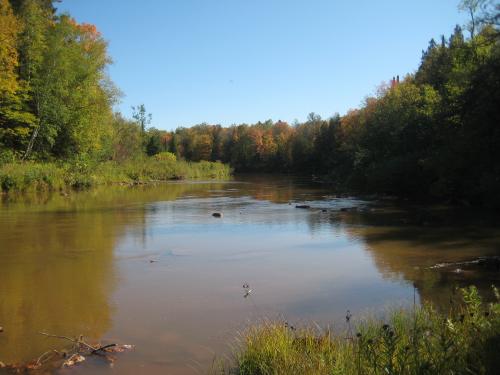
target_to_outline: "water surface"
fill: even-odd
[[[484,212],[440,207],[420,207],[348,197],[336,197],[327,187],[285,177],[247,176],[224,182],[179,182],[143,187],[110,187],[63,196],[59,195],[20,198],[4,197],[0,209],[0,324],[6,331],[0,334],[0,360],[9,363],[31,360],[47,350],[62,346],[60,341],[38,335],[39,331],[70,336],[82,334],[91,339],[133,344],[136,350],[121,356],[112,369],[104,362],[90,361],[76,369],[75,373],[182,374],[204,373],[215,356],[229,353],[238,333],[250,323],[263,318],[280,318],[297,325],[313,321],[320,325],[335,324],[341,329],[346,310],[350,310],[355,319],[367,313],[382,314],[389,306],[410,306],[414,299],[431,301],[445,307],[456,286],[474,283],[485,289],[492,283],[500,284],[499,270],[494,267],[471,267],[464,265],[429,268],[442,262],[461,262],[500,255],[500,233],[497,218]],[[243,283],[248,283],[252,291],[250,298],[244,298]],[[297,203],[311,205],[310,209],[295,209]],[[212,212],[223,212],[223,219],[213,218]]]

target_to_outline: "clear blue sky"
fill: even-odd
[[[131,114],[130,106],[144,103],[153,116],[153,126],[164,130],[206,122],[213,124],[251,123],[268,119],[289,121],[304,120],[309,112],[315,112],[326,118],[337,112],[344,114],[348,109],[358,107],[365,96],[373,93],[379,84],[397,74],[403,75],[416,69],[429,39],[451,34],[456,23],[464,24],[467,16],[457,11],[458,0],[362,0],[356,1],[318,0],[64,0],[58,7],[60,11],[68,11],[80,22],[94,23],[109,43],[109,52],[114,61],[109,75],[125,95],[117,108],[127,116]]]

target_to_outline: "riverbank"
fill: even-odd
[[[190,162],[174,160],[164,160],[152,157],[126,161],[121,163],[110,161],[100,163],[91,161],[57,162],[19,162],[7,163],[0,167],[0,190],[4,192],[64,191],[75,189],[84,189],[99,185],[122,184],[141,184],[162,181],[192,179],[228,179],[231,175],[231,168],[227,165],[217,162]]]
[[[500,348],[500,302],[498,290],[494,289],[496,303],[483,303],[475,287],[470,287],[461,290],[464,305],[451,306],[449,316],[444,316],[435,311],[430,305],[417,306],[414,311],[402,310],[393,311],[387,320],[367,319],[356,324],[348,311],[346,318],[346,330],[342,333],[335,333],[329,330],[323,331],[316,328],[297,329],[285,322],[269,322],[249,329],[242,337],[241,346],[235,355],[236,369],[229,366],[229,370],[223,366],[217,373],[260,374],[462,374],[493,374],[500,363],[498,356]]]

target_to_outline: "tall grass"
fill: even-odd
[[[110,161],[102,163],[86,160],[75,160],[71,162],[60,163],[12,162],[0,166],[0,191],[10,192],[50,191],[87,188],[92,186],[118,183],[123,184],[146,183],[157,181],[188,179],[226,179],[230,177],[232,171],[228,165],[204,161],[197,163],[173,160],[162,160],[155,158],[145,158],[136,160],[132,160],[121,163]]]
[[[496,374],[500,366],[500,308],[498,291],[494,289],[498,302],[487,304],[482,302],[476,288],[471,287],[462,290],[464,304],[456,308],[447,316],[440,315],[429,304],[416,308],[412,311],[401,310],[393,311],[385,322],[370,318],[357,324],[355,334],[342,334],[308,328],[296,330],[281,322],[270,322],[250,328],[242,336],[241,343],[235,353],[233,363],[220,365],[214,372],[245,375],[284,374],[357,374],[413,374]]]
[[[53,163],[46,163],[42,164],[36,163],[9,163],[0,167],[0,186],[2,191],[47,191],[63,189],[66,185],[66,177],[64,169]]]

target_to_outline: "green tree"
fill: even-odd
[[[147,135],[146,134],[147,139],[146,146],[146,152],[148,156],[152,156],[157,154],[162,151],[162,135],[160,131],[154,128],[150,128],[152,129],[149,129]]]
[[[61,0],[9,0],[12,5],[13,9],[17,12],[19,12],[26,4],[27,3],[35,1],[39,6],[52,15],[54,15],[57,9],[55,8],[54,3],[57,3],[63,1]]]
[[[151,124],[152,118],[152,117],[151,113],[148,114],[147,112],[144,104],[141,104],[136,107],[134,105],[132,108],[133,113],[132,117],[136,120],[139,125],[141,129],[142,133],[145,133],[147,126]]]
[[[142,156],[142,135],[141,130],[135,121],[131,121],[124,118],[121,114],[118,113],[114,115],[112,123],[111,150],[111,157],[112,159],[120,162],[125,160],[132,159]]]
[[[51,155],[63,158],[80,154],[91,154],[98,151],[102,148],[103,134],[109,132],[111,120],[111,106],[114,101],[116,91],[107,78],[105,70],[110,61],[106,51],[107,44],[93,25],[77,23],[67,15],[63,15],[49,28],[46,39],[47,46],[43,54],[41,66],[31,80],[31,84],[38,123],[33,132],[24,157],[29,157],[37,140],[39,154],[47,156]]]
[[[27,93],[26,87],[19,78],[18,74],[19,66],[19,54],[17,48],[19,41],[19,37],[22,27],[21,23],[14,14],[8,0],[0,0],[0,143],[13,150],[19,150],[29,133],[29,126],[36,120],[26,107]]]

